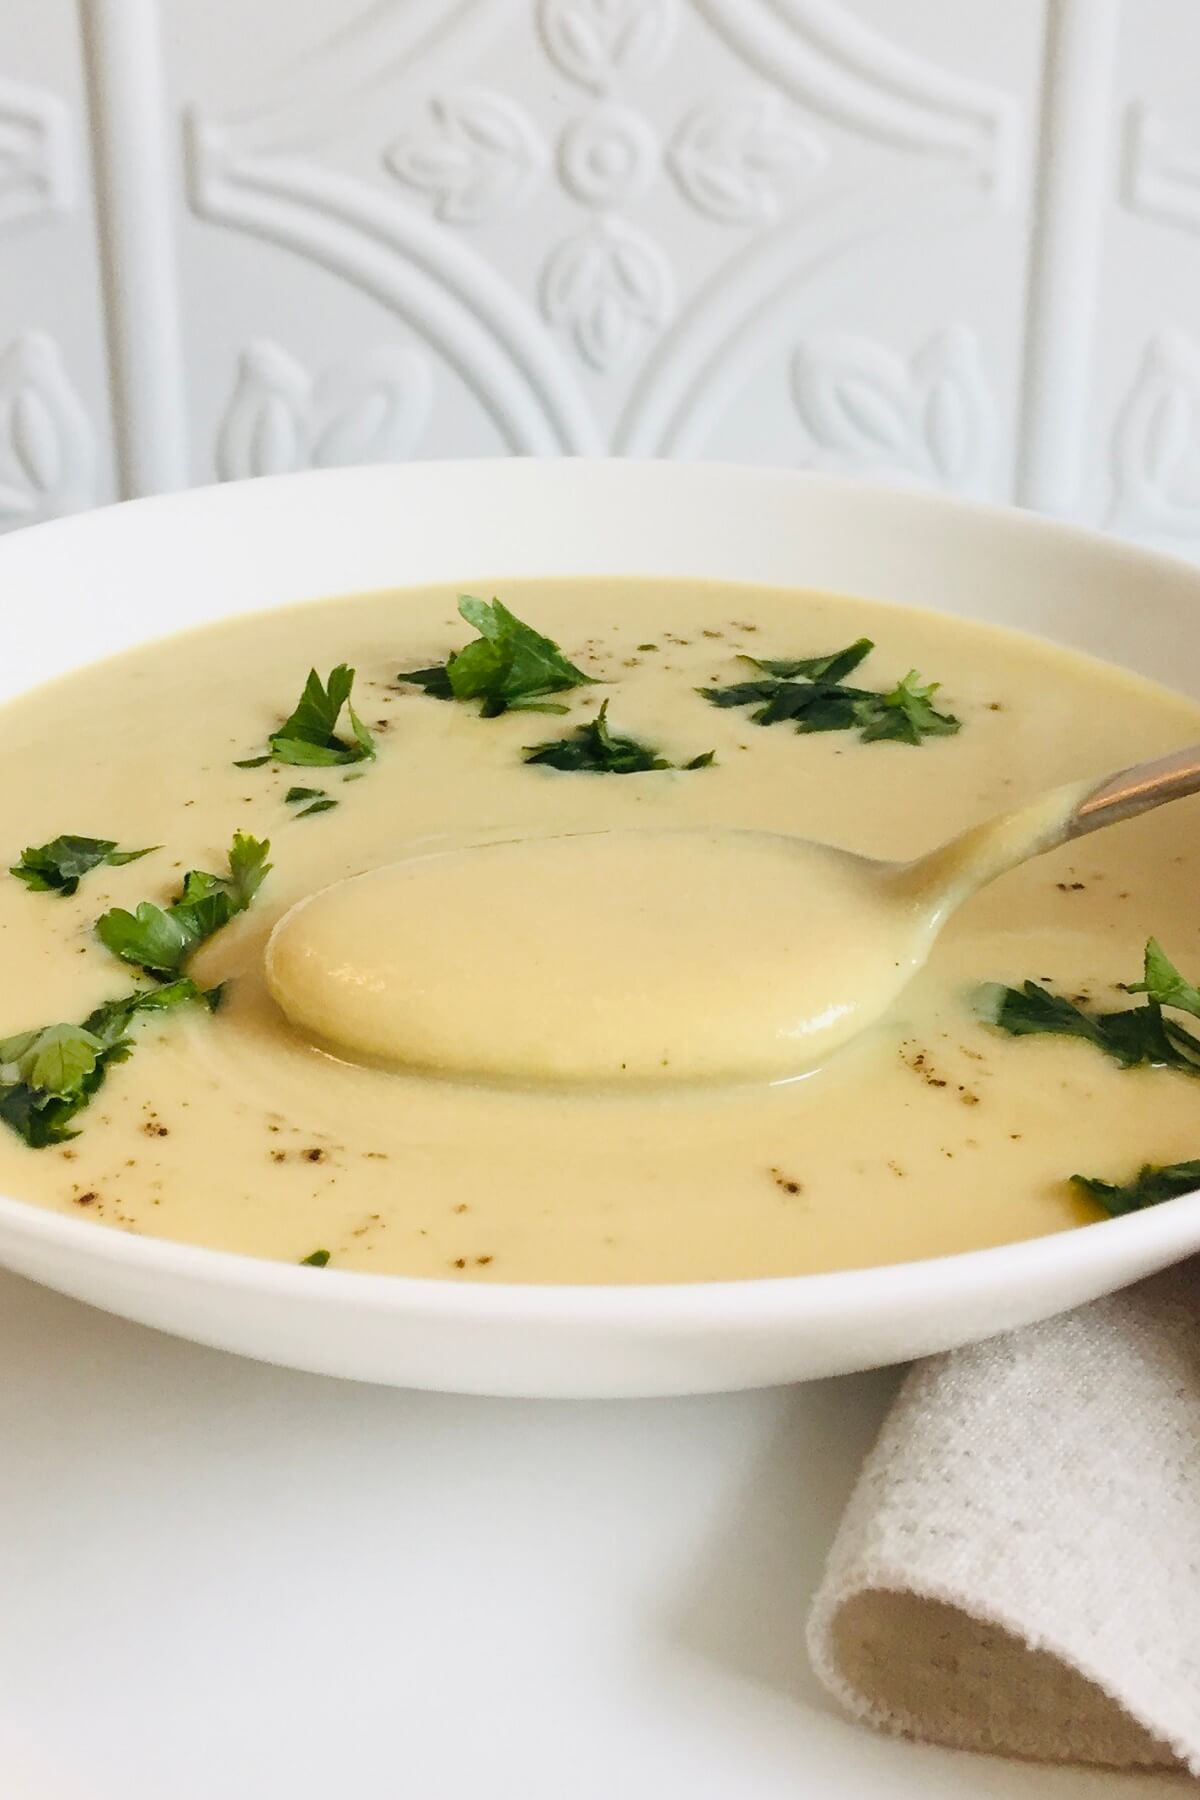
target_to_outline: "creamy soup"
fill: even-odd
[[[1200,707],[1121,672],[1013,634],[889,605],[783,590],[629,579],[505,582],[501,597],[592,680],[540,697],[564,712],[482,710],[400,672],[436,669],[475,635],[443,588],[313,603],[164,641],[78,673],[0,710],[8,861],[67,832],[150,853],[92,868],[67,895],[0,877],[0,1034],[85,1018],[105,1001],[155,986],[94,929],[110,910],[170,906],[188,869],[222,873],[235,830],[269,840],[272,866],[248,905],[178,964],[201,987],[224,984],[219,1009],[188,1003],[134,1021],[131,1051],[70,1123],[77,1136],[38,1148],[0,1128],[0,1191],[129,1231],[293,1261],[462,1280],[633,1283],[782,1275],[895,1261],[1013,1241],[1102,1218],[1070,1175],[1126,1181],[1142,1163],[1171,1164],[1200,1154],[1200,1087],[1172,1067],[1124,1067],[1095,1044],[1059,1035],[1012,1035],[979,1013],[981,985],[1036,982],[1092,1014],[1134,1005],[1146,938],[1155,936],[1188,977],[1200,970],[1198,802],[1186,802],[1062,849],[1007,874],[961,909],[882,1018],[816,1064],[758,1053],[794,1012],[787,995],[801,958],[837,1006],[840,961],[892,963],[877,933],[837,937],[846,904],[833,882],[810,884],[803,917],[790,899],[789,835],[886,859],[906,859],[1052,785],[1106,772],[1200,738]],[[357,670],[351,698],[376,754],[342,766],[288,764],[266,754],[307,675],[344,663]],[[742,659],[806,661],[871,638],[822,731],[755,720],[776,677]],[[890,735],[884,699],[913,668],[938,691],[910,686],[920,742]],[[764,692],[736,705],[704,696],[751,680]]]

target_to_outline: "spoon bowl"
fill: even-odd
[[[920,967],[946,920],[972,895],[1004,872],[1065,842],[1200,788],[1200,746],[1105,779],[1068,784],[963,833],[916,861],[894,864],[782,834],[724,829],[616,830],[518,836],[418,854],[331,885],[294,905],[276,925],[266,949],[266,978],[276,1002],[296,1029],[338,1056],[436,1075],[529,1085],[628,1086],[787,1079],[815,1066],[882,1018]]]

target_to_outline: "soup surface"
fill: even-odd
[[[1200,810],[1191,800],[1064,848],[1007,875],[964,906],[885,1019],[798,1080],[587,1086],[448,1079],[330,1055],[285,1018],[264,977],[267,937],[294,904],[340,880],[473,835],[732,828],[790,833],[882,858],[906,859],[1053,784],[1108,771],[1200,738],[1198,706],[1118,671],[1014,634],[897,607],[807,592],[632,579],[505,582],[501,598],[598,682],[553,695],[566,716],[512,710],[493,717],[399,679],[401,671],[440,664],[472,636],[446,590],[389,593],[307,604],[164,641],[70,676],[0,710],[0,757],[20,778],[6,785],[4,864],[64,832],[159,849],[122,866],[99,865],[66,897],[0,876],[0,1034],[84,1018],[105,1000],[153,985],[96,938],[95,921],[109,909],[171,902],[187,869],[222,870],[235,830],[270,839],[272,870],[248,908],[201,944],[186,969],[199,984],[226,983],[218,1012],[193,1004],[137,1021],[131,1060],[111,1069],[67,1141],[38,1149],[0,1128],[0,1191],[125,1230],[292,1261],[326,1250],[334,1267],[483,1281],[640,1282],[770,1276],[868,1265],[1003,1243],[1100,1219],[1101,1211],[1068,1179],[1075,1171],[1123,1181],[1143,1163],[1168,1164],[1200,1154],[1200,1087],[1170,1067],[1127,1067],[1071,1036],[1012,1036],[978,1015],[979,984],[1036,981],[1097,1011],[1125,1006],[1152,934],[1191,978],[1200,966]],[[913,744],[847,727],[806,734],[698,694],[760,676],[745,660],[815,658],[865,636],[875,647],[847,679],[883,694],[911,669],[942,684],[930,702],[961,725]],[[489,904],[488,860],[479,854],[457,914],[429,937],[454,966],[464,1018],[502,991],[523,1043],[529,1016],[569,1047],[580,996],[525,988],[511,887]],[[355,667],[353,701],[378,753],[350,766],[245,766],[294,706],[308,668]],[[623,880],[618,857],[568,912],[535,880],[527,904],[547,938],[595,945],[597,989],[619,994],[626,970],[605,964],[607,912]],[[730,1007],[730,967],[707,962],[682,883],[661,916],[662,955],[692,1010]],[[668,765],[619,774],[524,760],[526,748],[577,736],[606,703],[608,731],[634,739]],[[743,982],[772,983],[767,887],[745,893]],[[720,836],[713,835],[712,882],[721,888]],[[286,798],[299,785],[334,805]],[[345,954],[363,958],[360,920]]]

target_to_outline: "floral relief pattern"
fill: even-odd
[[[679,0],[539,0],[537,19],[546,53],[563,73],[585,86],[604,91],[622,77],[643,76],[656,70],[665,60],[671,48],[679,23]]]
[[[975,337],[963,326],[944,330],[915,354],[894,352],[891,327],[867,314],[870,338],[808,337],[829,314],[831,296],[926,232],[933,243],[969,215],[986,235],[1027,125],[1007,52],[982,79],[913,50],[894,25],[865,23],[854,0],[440,0],[374,0],[316,46],[303,71],[281,66],[248,107],[189,116],[189,203],[205,220],[303,261],[383,310],[430,361],[454,372],[429,445],[439,452],[474,447],[464,398],[490,443],[523,454],[707,454],[734,408],[740,442],[753,416],[747,386],[763,389],[763,454],[791,458],[803,429],[809,459],[974,490],[998,487],[997,422]],[[369,425],[356,415],[357,448],[345,448],[331,423],[351,360],[335,375],[315,339],[310,369],[273,344],[249,350],[221,431],[223,473],[366,455],[405,454],[421,409],[421,377],[411,375],[401,402],[374,388]],[[938,292],[926,317],[925,335],[974,302]],[[796,346],[789,407],[777,360]],[[824,172],[836,144],[840,186],[835,194]],[[1007,342],[990,310],[985,342]],[[977,293],[974,265],[952,292]]]
[[[989,490],[996,450],[996,415],[973,332],[957,324],[936,335],[907,361],[881,342],[840,334],[800,346],[793,359],[793,391],[800,416],[815,447],[817,463],[834,469],[914,479],[968,494]]]
[[[431,127],[400,138],[385,151],[385,164],[398,179],[432,198],[435,215],[447,223],[467,226],[488,223],[521,207],[540,182],[548,159],[545,145],[528,115],[508,98],[477,88],[465,88],[430,101]]]
[[[672,316],[675,282],[666,252],[621,212],[653,186],[665,166],[680,197],[704,219],[720,226],[762,227],[777,220],[796,189],[816,174],[826,157],[823,143],[800,123],[775,89],[755,89],[693,105],[682,117],[664,154],[649,121],[615,95],[622,81],[653,73],[669,55],[680,21],[680,0],[537,0],[536,21],[543,48],[555,67],[602,98],[566,121],[559,134],[554,161],[562,191],[578,204],[601,216],[597,224],[550,247],[540,275],[541,311],[549,324],[563,328],[580,359],[601,373],[619,369]],[[393,177],[431,201],[434,216],[447,225],[469,228],[507,217],[533,197],[550,158],[532,118],[508,97],[480,87],[464,87],[430,100],[427,122],[393,140],[382,156]]]
[[[621,205],[640,195],[652,182],[657,171],[658,148],[653,131],[637,113],[610,102],[572,121],[564,131],[559,146],[558,163],[561,179],[568,192],[583,205],[602,209]]]
[[[73,200],[73,160],[69,114],[65,105],[55,96],[0,80],[0,225],[50,212],[68,212]]]
[[[29,333],[13,341],[0,357],[0,530],[45,521],[94,504],[96,449],[93,431],[85,410],[68,377],[57,345],[42,333]]]
[[[724,224],[751,225],[768,223],[777,216],[788,189],[816,172],[824,160],[824,149],[817,137],[790,118],[779,93],[767,90],[706,102],[687,114],[667,150],[667,164],[684,197],[701,213]]]
[[[1200,345],[1179,330],[1160,332],[1147,344],[1139,370],[1118,415],[1113,444],[1114,493],[1107,522],[1118,529],[1155,535],[1200,536]]]
[[[260,339],[242,354],[236,386],[220,428],[217,457],[218,476],[225,480],[292,472],[300,469],[399,460],[413,454],[427,423],[432,399],[432,378],[427,358],[412,349],[387,346],[368,352],[313,379],[299,362],[277,344]]]
[[[560,245],[547,263],[542,280],[542,307],[548,322],[567,326],[582,357],[598,371],[611,371],[627,361],[645,332],[666,322],[673,304],[673,280],[669,264],[657,246],[646,235],[619,221],[608,220]]]

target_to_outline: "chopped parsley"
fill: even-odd
[[[926,737],[953,735],[961,729],[961,722],[956,716],[936,710],[931,701],[940,684],[936,682],[923,683],[916,670],[911,670],[889,692],[858,701],[855,719],[863,742],[892,740],[919,746]]]
[[[1071,1183],[1082,1190],[1112,1216],[1119,1216],[1161,1203],[1200,1188],[1200,1160],[1164,1165],[1144,1164],[1130,1182],[1122,1184],[1078,1174],[1071,1176]]]
[[[303,808],[296,816],[301,818],[333,809],[339,804],[337,800],[328,796],[325,790],[312,787],[294,786],[285,794],[285,802],[290,805],[302,806]],[[313,804],[304,805],[305,801]]]
[[[194,870],[188,873],[175,900],[166,909],[148,901],[139,904],[135,912],[113,907],[97,920],[96,934],[113,954],[163,981],[179,975],[197,947],[249,906],[272,865],[267,860],[270,844],[239,832],[234,837],[229,854],[229,872],[222,876]]]
[[[1200,1039],[1163,1009],[1171,1008],[1200,1018],[1200,990],[1185,980],[1153,937],[1145,945],[1143,980],[1126,986],[1126,992],[1147,996],[1142,1005],[1105,1012],[1090,1010],[1029,980],[1018,989],[990,983],[978,992],[979,1015],[1015,1036],[1050,1034],[1076,1036],[1092,1044],[1123,1067],[1167,1067],[1192,1076],[1200,1075]],[[1129,1182],[1119,1183],[1077,1173],[1069,1181],[1113,1217],[1144,1209],[1200,1188],[1200,1160],[1163,1165],[1144,1164]]]
[[[186,977],[159,988],[134,993],[102,1004],[80,1024],[55,1024],[0,1040],[0,1119],[35,1149],[62,1143],[78,1134],[70,1126],[104,1081],[109,1066],[131,1055],[130,1026],[139,1015],[168,1010],[186,1002],[200,1001],[214,1011],[220,1000],[220,988],[203,991]]]
[[[614,734],[607,728],[607,699],[602,705],[595,719],[578,727],[569,737],[525,748],[525,763],[545,765],[563,771],[579,771],[622,775],[682,767],[689,770],[710,766],[716,753],[709,751],[682,765],[674,765],[650,747],[632,738]]]
[[[321,1248],[313,1251],[308,1255],[301,1259],[300,1266],[325,1267],[330,1262],[331,1253],[326,1249]]]
[[[757,679],[697,690],[718,707],[752,707],[751,719],[762,726],[790,722],[800,734],[856,729],[864,742],[891,740],[919,746],[927,736],[954,735],[962,726],[958,717],[937,710],[932,702],[939,683],[924,683],[914,669],[887,692],[847,684],[845,680],[875,647],[871,639],[861,638],[840,650],[803,659],[768,659],[742,657],[764,673]]]
[[[77,891],[82,878],[99,865],[120,866],[140,859],[159,846],[120,851],[115,841],[65,834],[39,846],[26,847],[17,863],[8,871],[34,891],[53,892],[67,898]]]
[[[285,765],[316,766],[344,765],[374,758],[376,752],[375,739],[357,715],[350,698],[356,671],[343,663],[334,668],[323,683],[314,667],[310,672],[300,698],[290,716],[269,738],[270,752],[237,761],[236,766],[243,768],[260,767],[272,759]],[[351,738],[339,736],[336,729],[344,707]]]
[[[401,673],[397,679],[420,686],[428,694],[441,700],[481,701],[481,716],[493,717],[510,710],[565,713],[565,707],[544,697],[592,682],[593,678],[572,664],[557,645],[515,616],[497,598],[489,603],[468,595],[459,596],[458,613],[480,634],[440,665]]]
[[[1200,990],[1185,981],[1171,962],[1156,939],[1151,938],[1145,947],[1143,980],[1126,988],[1130,993],[1144,993],[1161,1006],[1170,1006],[1200,1017]]]
[[[980,990],[977,1009],[982,1017],[1015,1036],[1047,1034],[1075,1036],[1086,1040],[1126,1068],[1141,1066],[1169,1067],[1190,1075],[1200,1075],[1200,1039],[1163,1009],[1168,1007],[1200,1016],[1200,993],[1183,979],[1153,938],[1146,945],[1143,981],[1126,990],[1147,995],[1143,1005],[1103,1012],[1089,1010],[1031,980],[1016,988],[991,983]]]

